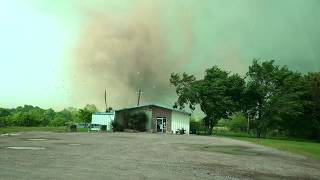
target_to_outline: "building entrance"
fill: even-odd
[[[157,117],[157,132],[165,133],[166,131],[166,117]]]

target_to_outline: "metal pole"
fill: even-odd
[[[249,112],[247,112],[247,131],[248,135],[249,133],[250,128],[249,130],[250,127],[250,121],[249,116]]]
[[[140,104],[141,92],[142,92],[141,89],[139,89],[138,94],[138,99],[137,106],[141,105]]]

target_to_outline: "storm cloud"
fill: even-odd
[[[169,84],[169,77],[171,72],[186,72],[201,76],[206,68],[217,65],[229,71],[244,74],[253,58],[275,59],[278,64],[285,65],[302,72],[320,70],[320,48],[319,24],[320,12],[315,10],[320,7],[319,1],[306,1],[292,0],[284,1],[270,0],[260,1],[250,0],[218,1],[205,0],[201,1],[148,1],[138,0],[128,6],[126,10],[105,10],[104,8],[82,7],[83,15],[86,19],[86,23],[82,26],[82,30],[74,52],[72,71],[74,75],[72,82],[74,90],[74,95],[82,101],[92,102],[103,108],[103,91],[107,90],[109,104],[115,107],[121,107],[136,104],[138,90],[142,88],[142,104],[150,103],[163,104],[171,106],[176,97],[173,89]]]

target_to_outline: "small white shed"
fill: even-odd
[[[112,120],[113,122],[115,117],[115,112],[107,112],[109,113],[103,112],[96,112],[92,114],[92,119],[91,124],[94,125],[107,125],[107,131],[111,131],[112,129],[111,124]]]

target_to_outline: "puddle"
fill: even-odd
[[[29,147],[17,146],[13,146],[11,147],[7,147],[8,149],[23,150],[42,150],[46,148],[42,147]]]
[[[236,155],[262,155],[262,153],[260,152],[255,151],[252,149],[248,147],[240,146],[220,146],[196,145],[191,145],[190,148],[192,150],[197,150],[209,152],[215,152],[227,154]]]
[[[26,140],[35,141],[44,141],[49,139],[41,138],[31,138]]]
[[[126,136],[109,136],[109,138],[114,138],[119,139],[117,138],[122,139],[131,139],[136,137]]]
[[[78,146],[82,144],[70,143],[72,144],[68,144],[68,145],[73,146]]]
[[[61,142],[59,143],[55,143],[53,144],[60,145],[64,145],[73,146],[77,146],[88,145],[88,143],[83,143],[79,144],[81,143],[75,143],[65,142]]]
[[[259,152],[257,152],[247,147],[237,146],[207,146],[200,148],[200,149],[204,151],[208,151],[222,153],[236,155],[261,155],[261,153]]]
[[[45,141],[49,139],[39,138],[31,138],[27,140],[32,141]]]
[[[22,134],[17,133],[4,133],[6,134],[1,134],[0,136],[18,136]]]
[[[30,141],[43,141],[54,140],[58,140],[60,139],[52,138],[46,138],[40,137],[36,137],[34,138],[21,138],[19,139]]]

